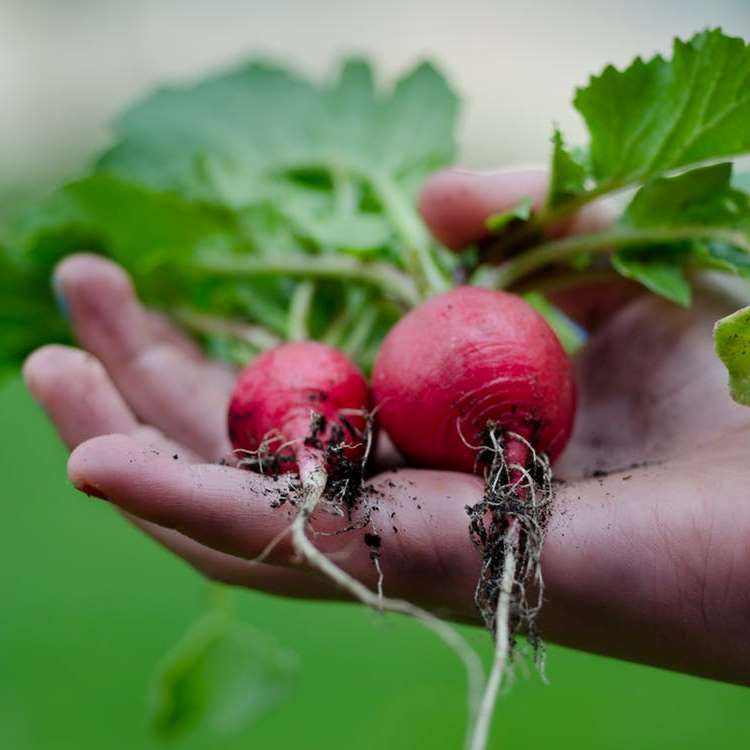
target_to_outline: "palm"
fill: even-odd
[[[681,311],[644,297],[617,312],[598,332],[579,362],[580,409],[576,434],[557,471],[568,480],[559,490],[558,512],[551,522],[544,558],[547,598],[542,623],[550,638],[582,648],[746,682],[750,648],[744,635],[750,567],[746,540],[750,531],[750,510],[742,508],[742,475],[749,441],[745,412],[728,400],[722,369],[711,352],[710,326],[727,304],[713,298],[693,312]],[[299,564],[286,540],[277,545],[265,564],[247,564],[289,525],[289,515],[269,502],[279,487],[256,475],[212,463],[229,452],[223,419],[233,373],[202,359],[192,345],[139,307],[122,272],[104,260],[83,256],[66,261],[58,273],[80,343],[93,357],[65,347],[47,347],[31,357],[25,368],[27,381],[74,452],[68,470],[76,486],[114,502],[142,529],[212,578],[282,594],[312,597],[340,596],[338,591]],[[472,597],[480,560],[468,537],[465,505],[477,502],[482,482],[468,475],[404,469],[371,479],[381,496],[367,524],[382,536],[385,590],[465,620],[476,620]],[[318,535],[315,542],[352,574],[372,585],[377,578],[360,530],[338,536]],[[341,520],[321,514],[312,523],[317,532],[336,529]],[[616,473],[586,479],[596,470]]]
[[[578,359],[577,376],[580,398],[575,437],[558,466],[558,473],[575,476],[598,470],[605,471],[674,458],[684,458],[723,436],[750,427],[750,412],[728,399],[726,372],[713,351],[712,326],[717,319],[736,308],[741,302],[716,289],[703,288],[692,309],[686,310],[649,296],[634,300],[610,319],[599,329]]]

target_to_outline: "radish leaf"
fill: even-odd
[[[588,169],[585,160],[586,156],[580,151],[570,151],[565,145],[562,133],[556,128],[552,139],[553,151],[551,168],[550,187],[547,199],[547,207],[552,208],[564,203],[584,190],[586,182]]]
[[[634,196],[620,220],[620,226],[625,229],[664,229],[664,240],[647,247],[630,247],[617,251],[612,258],[613,266],[624,276],[639,281],[652,291],[682,305],[690,304],[690,288],[684,274],[687,269],[705,267],[746,275],[750,269],[750,196],[731,184],[732,166],[729,162],[694,169],[672,177],[659,177],[645,184]],[[682,238],[668,243],[669,231],[680,232]]]
[[[686,42],[675,39],[671,61],[657,56],[645,62],[638,57],[624,72],[610,66],[576,93],[575,105],[586,121],[591,137],[590,148],[593,174],[596,179],[625,184],[643,180],[666,171],[708,160],[740,154],[750,150],[750,94],[750,48],[742,39],[725,36],[719,28],[697,34]]]
[[[178,191],[189,196],[224,203],[227,196],[216,184],[228,175],[233,184],[232,203],[254,203],[263,192],[283,186],[288,192],[317,190],[328,196],[336,190],[336,180],[342,176],[354,181],[359,188],[377,173],[386,172],[411,196],[428,172],[452,160],[455,152],[454,127],[458,104],[456,96],[433,66],[425,62],[399,80],[390,94],[382,95],[375,89],[369,65],[359,59],[345,62],[335,83],[319,87],[289,71],[254,61],[191,86],[162,88],[124,114],[117,127],[118,142],[99,159],[98,167],[137,182]],[[210,157],[213,175],[210,179],[200,168],[200,161]]]
[[[503,230],[506,226],[512,222],[528,220],[531,216],[533,203],[531,198],[527,197],[520,200],[516,206],[504,212],[493,214],[485,222],[487,229],[492,232],[498,232]]]
[[[249,724],[276,705],[281,700],[288,689],[294,667],[293,659],[269,638],[246,625],[233,620],[223,611],[209,611],[196,622],[167,656],[159,668],[152,695],[152,724],[156,733],[165,738],[171,738],[201,728],[215,735],[234,732]]]
[[[716,352],[728,370],[731,396],[738,402],[744,405],[750,405],[750,307],[746,307],[718,321],[714,328],[714,340]]]

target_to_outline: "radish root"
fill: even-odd
[[[326,498],[326,492],[331,489],[326,464],[326,457],[322,450],[298,447],[297,458],[302,488],[302,497],[295,516],[290,526],[276,537],[261,555],[261,560],[285,535],[290,534],[295,553],[306,562],[363,604],[381,613],[388,612],[409,616],[419,621],[453,650],[463,664],[467,676],[469,728],[473,726],[479,713],[480,700],[484,690],[485,678],[481,660],[476,652],[454,627],[428,611],[405,600],[386,597],[383,592],[383,575],[378,558],[373,559],[378,578],[377,593],[373,591],[339,567],[335,562],[318,549],[308,535],[311,517],[318,508],[343,516],[342,497]],[[372,447],[372,415],[368,415],[367,428],[363,439],[366,445],[359,476],[352,478],[360,484],[364,478],[364,467]],[[332,445],[327,448],[328,453],[338,450],[343,446]],[[315,425],[317,416],[313,412],[311,424]],[[467,746],[470,739],[467,731]]]
[[[475,593],[475,601],[487,626],[493,634],[495,643],[492,671],[485,686],[470,745],[470,750],[483,750],[487,744],[493,712],[501,685],[512,678],[512,662],[516,652],[516,636],[523,632],[532,648],[536,666],[544,679],[544,644],[535,622],[542,604],[544,587],[541,569],[541,558],[545,528],[553,495],[551,470],[547,457],[537,453],[528,441],[516,433],[502,432],[494,425],[489,425],[482,459],[487,464],[485,496],[481,502],[467,509],[471,518],[470,529],[473,540],[482,551],[483,565]],[[504,446],[509,441],[521,442],[528,452],[527,465],[507,464]],[[533,600],[529,589],[536,591]]]

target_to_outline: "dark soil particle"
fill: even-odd
[[[373,549],[380,549],[382,542],[380,535],[373,533],[365,533],[364,538],[365,544],[369,547]]]

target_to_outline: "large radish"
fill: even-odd
[[[386,336],[374,368],[373,387],[379,422],[405,456],[414,464],[470,472],[477,467],[477,450],[490,424],[496,425],[504,432],[519,435],[552,460],[560,454],[570,435],[575,409],[575,391],[571,365],[557,338],[542,317],[518,296],[476,287],[462,286],[432,298],[404,317]],[[505,446],[510,461],[524,463],[525,444],[511,438]]]
[[[425,467],[483,472],[487,480],[484,500],[470,509],[472,538],[482,547],[482,570],[476,593],[477,604],[496,641],[496,654],[472,736],[471,750],[485,748],[497,692],[518,631],[525,628],[534,646],[541,643],[535,628],[535,616],[541,603],[542,584],[540,558],[551,487],[549,463],[561,453],[571,433],[575,410],[575,391],[572,367],[556,336],[541,316],[521,299],[511,294],[465,285],[429,299],[398,322],[385,339],[374,368],[374,396],[379,422],[409,461]],[[528,598],[533,589],[538,597],[532,605]]]

